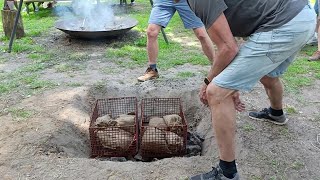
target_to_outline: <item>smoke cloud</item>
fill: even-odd
[[[64,25],[67,29],[74,30],[97,31],[102,31],[108,29],[112,29],[115,25],[115,15],[110,2],[104,2],[98,3],[101,1],[93,0],[73,0],[70,6],[57,6],[55,9],[55,13],[60,17],[60,21],[65,21]]]

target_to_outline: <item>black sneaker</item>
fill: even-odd
[[[285,115],[286,114],[284,114],[280,116],[275,116],[271,115],[269,108],[264,108],[262,111],[258,112],[251,112],[250,111],[249,116],[251,119],[262,120],[266,120],[273,123],[278,125],[282,125],[286,124],[288,120]]]
[[[219,164],[216,168],[214,166],[210,172],[196,175],[189,178],[189,180],[240,180],[238,173],[234,174],[234,177],[231,179],[224,176],[222,171],[220,167],[219,168]]]

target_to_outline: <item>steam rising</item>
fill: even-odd
[[[64,7],[62,6],[55,8],[56,13],[61,17],[61,20],[67,20],[64,26],[68,29],[73,30],[98,31],[103,31],[109,29],[116,29],[120,25],[115,21],[117,21],[114,15],[114,11],[109,3],[100,3],[95,0],[73,0],[70,8]]]

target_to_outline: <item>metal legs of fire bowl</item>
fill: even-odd
[[[20,0],[18,8],[18,11],[16,15],[14,25],[11,36],[9,44],[9,47],[8,52],[11,53],[13,41],[15,36],[18,22],[21,12],[21,8],[23,3],[23,0]]]

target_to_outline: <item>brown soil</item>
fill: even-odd
[[[88,60],[83,62],[86,68],[70,76],[66,73],[58,73],[52,67],[42,71],[42,79],[51,80],[61,85],[57,88],[29,97],[22,96],[18,93],[12,93],[6,97],[2,97],[0,106],[2,110],[10,107],[21,108],[34,112],[33,116],[25,120],[18,120],[10,113],[3,114],[0,118],[0,179],[151,179],[186,179],[188,176],[209,170],[218,160],[218,154],[211,126],[210,113],[207,107],[202,106],[198,98],[198,90],[203,78],[202,72],[210,67],[187,65],[179,66],[179,68],[162,71],[160,66],[161,79],[157,80],[139,83],[135,79],[144,72],[145,68],[127,69],[119,67],[104,57],[105,49],[110,45],[110,41],[87,41],[67,38],[65,34],[55,29],[45,37],[36,42],[45,45],[50,49],[57,52],[86,52],[89,56]],[[181,97],[190,129],[205,137],[203,148],[203,156],[170,158],[149,162],[122,162],[104,161],[89,158],[90,152],[88,130],[91,108],[96,98],[135,96],[140,99],[146,97]],[[320,110],[320,82],[316,81],[313,86],[304,88],[299,95],[286,93],[284,101],[286,107],[293,107],[298,113],[288,114],[290,120],[286,126],[277,126],[266,122],[254,121],[248,118],[248,111],[261,109],[268,106],[268,101],[263,88],[259,84],[251,93],[242,93],[242,100],[246,103],[247,111],[238,114],[237,123],[237,162],[242,179],[302,179],[315,180],[320,178]],[[25,54],[20,54],[15,57],[5,54],[10,60],[0,65],[0,71],[11,71],[29,62]],[[176,73],[185,71],[196,72],[194,77],[186,79],[175,79]],[[112,67],[120,69],[117,74],[105,74],[98,70],[103,67]],[[134,32],[130,32],[127,36],[112,41],[125,41],[138,35]],[[82,87],[70,87],[65,83],[80,83]],[[104,82],[103,86],[95,87],[96,82]],[[200,49],[198,44],[187,44]]]

